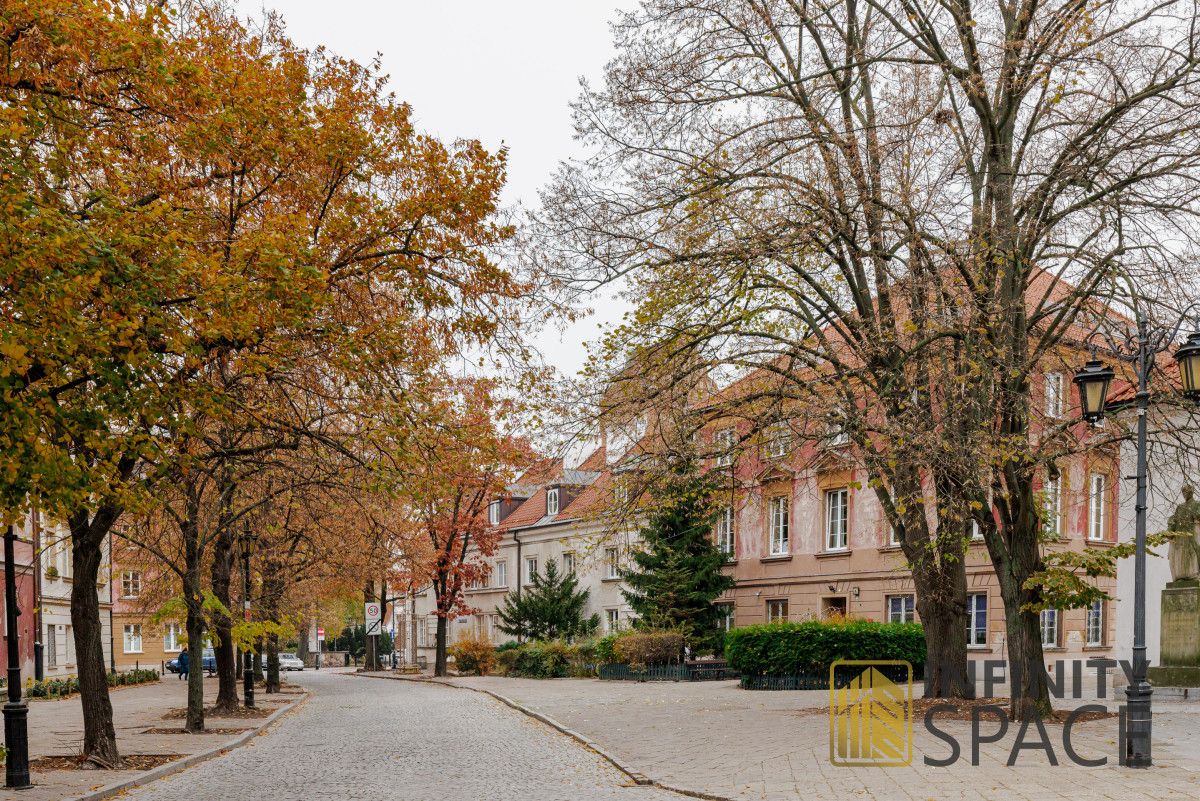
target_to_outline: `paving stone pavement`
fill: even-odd
[[[1064,752],[1061,726],[1049,725],[1046,729],[1059,764],[1052,767],[1042,751],[1022,751],[1013,767],[1006,764],[1019,727],[1013,724],[1002,742],[981,747],[979,766],[970,765],[970,722],[948,721],[938,725],[963,743],[961,761],[947,768],[925,766],[923,756],[945,757],[950,747],[927,732],[917,720],[913,764],[907,767],[843,768],[829,764],[828,692],[757,692],[740,690],[735,682],[673,683],[602,682],[584,679],[538,680],[486,677],[452,679],[456,685],[491,690],[545,715],[590,739],[629,768],[670,786],[742,801],[783,801],[787,799],[849,799],[984,801],[990,799],[1071,800],[1200,799],[1200,704],[1155,701],[1155,767],[1145,770],[1118,767],[1116,757],[1116,718],[1077,724],[1071,741],[1082,758],[1110,757],[1108,766],[1091,768],[1072,765]],[[997,725],[985,717],[979,730],[985,735],[996,731]],[[1035,740],[1035,727],[1024,740]]]
[[[610,763],[570,739],[487,696],[437,684],[362,678],[325,671],[305,671],[297,680],[313,692],[306,705],[242,748],[121,796],[126,801],[222,801],[247,797],[259,801],[293,801],[313,797],[381,801],[677,801],[683,796],[652,787],[636,786]]]

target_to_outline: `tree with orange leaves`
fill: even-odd
[[[435,597],[437,617],[435,675],[447,675],[448,622],[471,611],[463,592],[472,582],[485,580],[490,569],[484,560],[494,554],[501,538],[486,516],[490,501],[504,494],[509,483],[533,455],[526,442],[506,432],[516,421],[520,406],[501,397],[495,382],[484,380],[447,381],[436,402],[430,406],[404,460],[403,481],[396,487],[423,533],[429,561],[427,567]]]

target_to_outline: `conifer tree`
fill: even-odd
[[[624,573],[624,596],[635,612],[640,627],[673,629],[683,633],[685,644],[695,651],[720,650],[720,612],[714,601],[725,591],[735,586],[733,578],[720,572],[726,558],[711,540],[719,481],[714,475],[698,475],[692,462],[683,462],[675,467],[669,479],[653,492],[653,509],[640,534],[643,547],[632,554],[634,567]]]
[[[589,591],[578,589],[578,580],[573,572],[559,573],[554,561],[549,561],[543,572],[532,575],[532,586],[522,594],[506,596],[503,607],[499,609],[501,624],[499,628],[506,633],[525,639],[534,640],[569,639],[594,633],[601,622],[597,613],[585,618],[583,613],[589,598]]]

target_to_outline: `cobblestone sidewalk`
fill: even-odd
[[[157,683],[115,689],[110,693],[119,748],[122,754],[195,754],[226,745],[264,722],[263,718],[206,718],[206,726],[213,729],[239,729],[239,733],[224,733],[199,735],[146,733],[148,729],[182,728],[183,719],[163,719],[169,711],[186,706],[186,683],[169,674]],[[78,754],[82,743],[83,718],[80,699],[76,696],[63,700],[51,701],[34,700],[29,702],[29,729],[31,757]],[[138,775],[139,771],[59,770],[33,773],[34,788],[21,791],[0,790],[2,801],[61,801]],[[287,694],[264,696],[260,691],[256,698],[259,707],[270,712],[297,703],[299,687],[286,686]],[[206,705],[216,697],[216,678],[205,678]]]
[[[1058,764],[1050,765],[1044,751],[1022,750],[1011,768],[1006,763],[1020,727],[1013,725],[1001,742],[981,745],[979,766],[971,766],[970,722],[944,721],[938,727],[957,738],[964,748],[959,762],[943,769],[924,765],[923,756],[945,758],[951,749],[916,722],[913,765],[893,768],[843,768],[830,765],[827,692],[759,692],[739,690],[735,682],[673,683],[640,683],[571,679],[542,681],[493,677],[452,679],[456,686],[490,690],[549,717],[592,740],[627,766],[665,785],[688,791],[747,801],[806,798],[949,799],[953,801],[1079,799],[1200,799],[1200,704],[1155,700],[1155,767],[1144,771],[1116,765],[1117,720],[1113,718],[1077,724],[1071,742],[1083,758],[1110,757],[1105,767],[1085,768],[1071,763],[1063,749],[1062,726],[1047,726]],[[997,725],[985,717],[980,729],[984,736],[996,731]],[[1026,741],[1036,739],[1036,729],[1031,728]]]

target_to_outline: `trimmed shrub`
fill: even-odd
[[[451,645],[448,650],[449,655],[454,659],[455,669],[461,673],[469,673],[475,675],[486,675],[492,671],[496,662],[496,650],[488,640],[476,638],[464,638]]]
[[[618,640],[630,632],[621,632],[610,634],[595,641],[594,649],[596,661],[601,664],[615,664],[619,662],[615,650],[615,646]]]
[[[496,654],[496,664],[500,671],[506,675],[537,679],[566,677],[571,674],[572,664],[577,658],[578,652],[572,647],[560,641],[536,641],[500,651]]]
[[[641,669],[647,666],[672,664],[680,662],[683,651],[684,639],[682,633],[673,631],[633,631],[625,634],[614,643],[613,650],[617,662],[627,664],[636,669]]]
[[[926,654],[923,630],[919,623],[879,623],[864,621],[829,622],[812,620],[798,623],[772,623],[732,629],[725,637],[725,656],[730,667],[750,676],[790,676],[808,674],[827,675],[832,663],[840,659],[891,659],[906,660],[916,667],[924,663]]]
[[[515,640],[509,640],[495,647],[496,652],[500,653],[521,647],[521,643]]]

